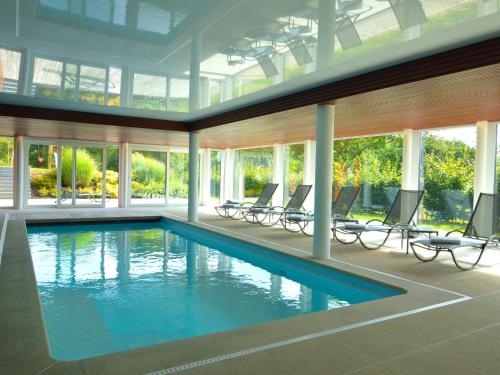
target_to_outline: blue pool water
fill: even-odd
[[[150,222],[33,226],[28,227],[29,240],[52,356],[58,360],[74,360],[243,327],[248,325],[330,309],[401,294],[399,290],[345,273],[313,264],[260,247],[177,222],[163,220]]]

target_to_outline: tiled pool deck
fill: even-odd
[[[488,250],[483,266],[473,271],[461,272],[448,262],[422,263],[400,250],[398,238],[384,250],[370,251],[355,245],[341,245],[332,241],[332,259],[325,264],[406,289],[407,294],[339,309],[270,322],[232,331],[174,342],[137,350],[72,362],[59,362],[50,358],[23,220],[64,220],[126,218],[166,215],[180,220],[185,217],[185,209],[144,209],[96,209],[11,211],[0,274],[0,374],[145,374],[149,373],[214,374],[413,374],[498,374],[500,366],[500,250]],[[253,242],[300,257],[310,259],[312,239],[300,234],[293,234],[277,228],[266,228],[215,216],[210,210],[200,212],[200,225],[219,232]]]

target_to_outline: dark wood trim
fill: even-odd
[[[350,96],[435,77],[481,67],[493,64],[500,63],[500,37],[496,37],[486,41],[480,42],[393,66],[339,81],[329,83],[281,97],[250,105],[242,108],[211,116],[189,123],[190,132],[239,121],[309,105],[330,101]]]
[[[102,125],[109,125],[129,127],[176,131],[180,131],[185,132],[189,131],[187,124],[182,122],[129,116],[104,114],[87,112],[48,108],[38,108],[38,107],[3,104],[0,103],[0,116],[5,116],[25,118],[82,123]]]

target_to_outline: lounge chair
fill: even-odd
[[[278,223],[283,216],[287,213],[302,212],[302,206],[308,195],[313,185],[298,185],[286,207],[281,206],[265,207],[266,208],[253,207],[242,213],[244,218],[249,222],[254,223],[258,223],[264,226],[273,226]]]
[[[491,194],[481,193],[477,203],[464,232],[456,230],[450,231],[444,236],[435,236],[428,238],[415,240],[410,243],[413,252],[418,259],[425,262],[432,261],[443,251],[450,253],[455,264],[460,270],[469,270],[475,267],[479,262],[488,244],[492,242],[498,242],[498,236],[500,232],[499,214],[500,210],[500,199],[498,194]],[[449,236],[453,233],[459,233],[463,236]]]
[[[423,190],[399,190],[383,222],[376,220],[369,220],[366,224],[350,223],[344,223],[340,225],[334,225],[332,229],[334,237],[340,242],[346,244],[354,243],[358,240],[363,247],[372,250],[378,249],[385,244],[391,234],[395,231],[407,231],[412,225],[413,218],[423,196]],[[363,234],[369,232],[380,232],[385,234],[380,242],[374,245],[370,245],[362,237]],[[343,239],[342,236],[352,237],[352,239]],[[380,222],[380,224],[373,224],[376,222]],[[403,244],[403,234],[401,240]]]
[[[349,218],[348,215],[359,193],[360,189],[359,187],[348,186],[350,187],[343,186],[336,200],[332,204],[332,221],[351,222],[357,223],[357,219]],[[299,230],[308,236],[312,236],[312,233],[308,233],[306,229],[307,229],[310,223],[314,221],[314,213],[301,212],[303,213],[285,213],[284,217],[281,218],[281,222],[284,228],[292,232],[296,232]]]
[[[264,187],[259,197],[255,203],[249,202],[241,202],[228,200],[224,204],[214,207],[219,215],[224,218],[241,219],[242,217],[241,215],[243,211],[246,211],[252,208],[271,208],[268,206],[272,197],[278,186],[278,184],[271,183],[267,183]]]

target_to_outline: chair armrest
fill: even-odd
[[[447,236],[448,236],[453,233],[458,233],[462,235],[464,235],[464,232],[459,230],[453,230],[448,232],[444,235]]]

